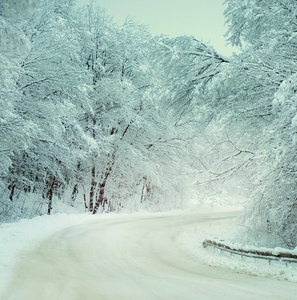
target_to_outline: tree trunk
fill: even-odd
[[[8,187],[8,188],[10,191],[10,193],[9,198],[12,203],[13,201],[13,197],[15,189],[15,183],[11,183]]]
[[[73,191],[71,197],[71,207],[74,207],[74,203],[76,199],[78,192],[78,186],[76,183],[73,189]]]
[[[96,214],[100,206],[100,204],[103,208],[107,201],[104,199],[105,189],[106,183],[112,169],[112,165],[105,174],[102,184],[100,184],[99,188],[99,192],[98,199],[96,199],[96,201],[94,209],[93,214]]]
[[[91,186],[90,190],[89,207],[89,211],[92,212],[93,212],[94,202],[94,197],[96,185],[95,177],[95,173],[96,171],[95,166],[93,166],[92,171]]]
[[[95,182],[96,174],[96,169],[95,164],[92,168],[91,175],[91,186],[90,190],[89,207],[89,211],[92,212],[93,212],[94,204],[94,197],[96,186],[96,180]],[[96,136],[96,130],[95,132],[96,120],[94,116],[92,119],[92,136],[95,140]]]
[[[86,198],[86,195],[85,192],[83,196],[84,200],[85,211],[89,210],[88,209]]]
[[[51,213],[52,208],[52,204],[53,190],[55,181],[55,177],[52,177],[50,181],[49,188],[46,195],[48,199],[48,215],[52,214]]]
[[[99,186],[99,192],[98,199],[96,196],[94,211],[93,209],[93,214],[96,214],[101,204],[102,208],[103,207],[108,203],[107,199],[104,198],[105,190],[106,183],[111,173],[113,167],[115,163],[115,157],[116,151],[115,149],[111,157],[111,161],[110,165],[107,169],[104,175],[102,182]],[[121,135],[120,141],[123,140],[123,139],[127,132],[130,126],[130,124],[128,124],[123,132],[122,137]]]
[[[150,193],[151,188],[150,187],[149,183],[147,182],[147,178],[145,177],[143,177],[143,184],[141,196],[140,202],[141,204],[146,200]]]

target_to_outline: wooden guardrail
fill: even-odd
[[[279,261],[287,263],[297,263],[297,255],[294,254],[289,251],[277,251],[277,254],[274,254],[274,249],[260,250],[262,249],[256,250],[246,250],[238,247],[234,247],[224,244],[223,241],[207,240],[206,239],[203,243],[203,247],[205,248],[210,246],[232,254],[248,257],[252,258],[268,260],[270,264],[270,261]]]

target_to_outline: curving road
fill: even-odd
[[[210,268],[189,252],[181,243],[177,242],[178,236],[185,230],[194,224],[199,229],[206,222],[234,218],[236,212],[222,213],[209,213],[190,212],[186,213],[174,213],[166,215],[136,216],[138,215],[99,218],[96,222],[74,227],[61,231],[42,243],[38,249],[24,255],[16,272],[15,276],[2,300],[69,300],[138,299],[220,299],[297,299],[297,287],[295,283],[276,281],[265,278],[253,277],[216,268]]]

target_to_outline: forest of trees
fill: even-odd
[[[76,7],[75,0],[4,0],[0,5],[0,222],[65,210],[96,212],[145,209],[155,211],[186,207],[189,201],[195,201],[198,207],[224,195],[227,185],[250,196],[240,220],[247,237],[257,245],[295,247],[297,243],[297,36],[297,6],[294,0],[225,0],[225,16],[228,29],[226,36],[230,43],[241,48],[241,53],[228,58],[222,56],[214,49],[190,36],[171,38],[167,36],[152,36],[146,26],[129,19],[122,25],[115,24],[103,9],[90,4],[82,8]]]

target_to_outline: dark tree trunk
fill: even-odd
[[[107,180],[111,173],[113,165],[114,165],[114,159],[111,165],[106,172],[101,184],[100,183],[99,190],[99,194],[97,199],[96,200],[95,206],[94,209],[93,214],[96,214],[100,206],[104,207],[107,202],[107,201],[104,196],[105,192],[105,188]]]
[[[52,206],[53,191],[55,182],[55,177],[52,177],[50,180],[50,182],[48,190],[46,195],[48,199],[48,215],[50,215],[51,214]]]
[[[86,195],[85,192],[83,196],[84,198],[85,211],[88,211],[87,200],[86,199]]]
[[[95,165],[92,169],[92,174],[91,185],[90,192],[89,207],[89,211],[92,212],[93,212],[94,202],[94,197],[96,185],[95,176],[96,170]]]
[[[10,201],[14,202],[13,201],[13,197],[15,189],[15,183],[11,183],[8,187],[9,191],[10,189],[10,193],[9,197]]]
[[[96,169],[95,164],[92,168],[91,175],[91,186],[90,190],[89,207],[89,211],[92,212],[93,212],[94,204],[94,198],[96,186],[96,180],[95,182],[96,176]],[[95,140],[96,136],[96,132],[95,129],[96,123],[96,119],[94,116],[92,119],[92,136]]]
[[[78,192],[78,186],[76,183],[73,189],[73,191],[71,197],[71,206],[74,207],[74,203],[76,199]]]
[[[115,157],[116,151],[115,149],[111,157],[111,162],[105,173],[101,183],[99,186],[99,193],[95,200],[95,206],[93,212],[93,214],[96,214],[100,206],[104,207],[108,202],[108,200],[104,197],[105,193],[105,189],[107,181],[112,171],[113,167],[115,163]],[[128,124],[122,134],[120,141],[123,140],[123,139],[127,132],[130,126],[130,124]]]

